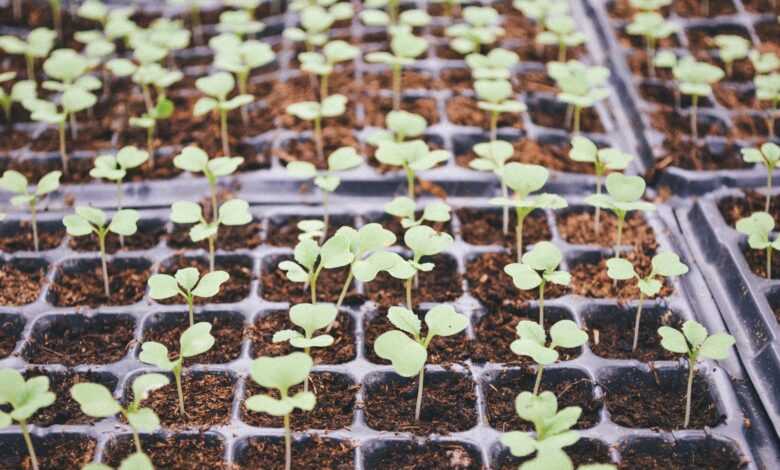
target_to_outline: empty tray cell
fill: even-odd
[[[36,301],[40,295],[44,278],[49,264],[42,259],[30,258],[14,258],[9,260],[0,260],[0,283],[3,287],[0,297],[0,305],[13,306],[30,304]]]
[[[686,438],[671,440],[653,437],[631,437],[620,443],[617,447],[621,457],[621,467],[630,468],[676,470],[706,470],[739,469],[746,467],[747,462],[734,443],[712,436],[701,438]]]
[[[67,259],[60,264],[56,271],[54,281],[48,293],[48,302],[56,306],[65,307],[87,305],[94,308],[100,305],[130,305],[139,302],[143,297],[146,290],[146,282],[150,275],[150,262],[142,258],[115,258],[107,263],[109,282],[110,299],[106,299],[100,258]]]
[[[22,315],[10,313],[0,313],[0,359],[5,358],[13,352],[18,342],[21,338],[21,334],[25,324],[25,321]]]
[[[92,461],[96,446],[95,440],[85,435],[74,433],[61,433],[57,432],[41,437],[33,435],[32,441],[39,463],[41,470],[77,469]],[[7,433],[0,436],[0,469],[7,470],[14,470],[32,468],[30,459],[21,433]]]
[[[293,468],[332,469],[352,469],[355,465],[355,453],[354,444],[348,441],[315,436],[296,436],[292,444],[291,460]],[[274,436],[252,436],[235,443],[235,460],[239,469],[283,469],[285,462],[285,451],[283,438]]]
[[[442,470],[479,470],[484,468],[479,449],[472,444],[448,440],[434,440],[419,442],[396,440],[381,441],[376,440],[368,442],[362,449],[364,455],[363,468],[379,470],[395,470],[400,468]]]

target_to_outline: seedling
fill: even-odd
[[[278,390],[280,398],[265,394],[252,396],[246,400],[245,404],[248,409],[255,412],[262,412],[275,416],[282,416],[283,420],[285,440],[285,470],[292,470],[292,440],[290,424],[290,415],[296,408],[306,411],[312,410],[316,404],[316,397],[313,393],[306,391],[290,396],[289,391],[291,387],[307,380],[313,365],[313,361],[309,355],[301,352],[294,352],[286,356],[278,357],[261,357],[253,361],[250,368],[250,374],[253,380],[261,386]]]
[[[134,452],[124,459],[122,461],[117,470],[154,470],[154,469],[151,459],[146,454],[138,452]],[[100,463],[91,463],[82,467],[82,470],[114,470],[110,466]]]
[[[227,10],[220,13],[219,22],[216,29],[221,33],[230,33],[235,34],[241,38],[247,35],[254,35],[264,30],[265,26],[263,23],[254,19],[253,15],[244,10]]]
[[[563,0],[514,0],[513,5],[514,8],[521,11],[524,16],[535,21],[537,25],[543,28],[546,23],[548,17],[567,15],[569,11],[569,5],[567,1]]]
[[[48,0],[48,2],[52,12],[54,30],[57,31],[59,37],[62,38],[63,34],[62,23],[62,0]]]
[[[85,415],[96,418],[106,418],[121,414],[127,421],[130,426],[137,454],[143,452],[139,433],[151,433],[160,428],[159,418],[151,408],[144,407],[140,404],[148,398],[152,392],[169,384],[169,379],[164,375],[157,373],[146,373],[135,378],[132,384],[133,400],[125,408],[113,396],[111,391],[101,384],[91,383],[79,383],[72,386],[70,392],[73,399],[80,404],[81,410]]]
[[[655,11],[659,11],[664,7],[668,6],[672,4],[672,0],[630,0],[631,7],[642,12]]]
[[[324,220],[314,219],[306,219],[298,222],[296,226],[300,232],[298,236],[298,240],[311,239],[321,239],[326,235]]]
[[[519,57],[516,53],[502,48],[494,48],[488,54],[472,53],[466,56],[466,62],[471,70],[472,75],[475,80],[509,80],[511,76],[510,70],[520,62]]]
[[[186,414],[181,378],[185,358],[193,357],[207,352],[215,344],[215,339],[211,334],[212,325],[207,322],[199,322],[186,329],[180,336],[180,349],[176,359],[170,360],[168,348],[160,343],[152,341],[144,342],[138,359],[144,363],[153,365],[165,371],[173,372],[175,380],[179,403],[179,412],[182,416]]]
[[[19,424],[30,458],[33,470],[38,470],[39,465],[28,427],[27,422],[39,409],[47,407],[53,404],[56,398],[55,394],[49,391],[49,378],[45,376],[38,376],[25,380],[21,373],[12,368],[0,369],[0,405],[10,405],[11,411],[0,411],[0,429],[9,426],[15,421]]]
[[[54,31],[44,27],[40,27],[34,29],[30,32],[25,40],[10,35],[0,36],[0,48],[9,54],[24,56],[26,64],[27,80],[36,81],[35,64],[36,59],[43,59],[48,56],[54,45],[54,41],[57,35]]]
[[[748,163],[761,163],[765,168],[767,172],[767,188],[765,200],[765,206],[764,211],[769,212],[770,208],[773,173],[775,169],[780,161],[780,146],[772,142],[766,142],[759,149],[755,148],[742,148],[741,152],[743,160]]]
[[[98,22],[104,29],[108,18],[109,8],[101,0],[87,0],[78,7],[76,12],[78,16],[90,20]]]
[[[538,395],[543,373],[544,367],[554,363],[558,360],[559,355],[555,348],[574,348],[579,347],[586,343],[588,339],[587,333],[580,329],[572,320],[560,320],[553,325],[550,330],[550,343],[547,347],[547,335],[542,323],[537,323],[523,319],[517,324],[516,331],[519,338],[511,343],[510,347],[513,352],[518,355],[531,357],[537,365],[537,371],[533,394]]]
[[[517,288],[522,290],[539,289],[539,325],[544,325],[544,296],[545,288],[548,282],[568,287],[572,278],[568,272],[558,269],[563,256],[560,251],[552,242],[543,241],[534,245],[533,249],[522,256],[522,262],[510,264],[504,267],[504,272],[511,276],[514,284]]]
[[[736,224],[736,230],[748,236],[748,245],[753,249],[762,249],[766,250],[766,270],[768,279],[772,279],[772,250],[780,250],[780,237],[776,237],[774,241],[770,240],[770,235],[774,230],[775,224],[774,219],[768,212],[755,212],[748,217],[738,220]]]
[[[685,275],[688,271],[688,266],[680,260],[677,254],[667,251],[663,251],[653,257],[652,262],[652,269],[649,275],[642,277],[636,272],[633,266],[629,261],[619,258],[607,259],[608,275],[611,279],[623,281],[632,279],[636,279],[640,294],[635,321],[632,351],[636,351],[638,344],[640,321],[645,298],[655,297],[663,287],[663,282],[659,278]]]
[[[374,52],[368,53],[365,57],[366,61],[372,63],[381,63],[386,65],[391,68],[392,74],[393,110],[398,111],[400,108],[402,93],[402,68],[414,64],[416,58],[423,54],[428,49],[428,40],[415,36],[410,33],[400,33],[393,36],[390,43],[391,52]]]
[[[230,99],[227,98],[235,86],[235,80],[231,74],[227,72],[218,72],[209,76],[200,78],[196,80],[196,88],[208,96],[199,99],[196,103],[192,113],[196,116],[201,116],[213,111],[217,111],[220,119],[220,132],[222,144],[222,148],[224,156],[230,156],[227,112],[248,104],[255,100],[251,94],[240,94]]]
[[[304,121],[313,121],[315,146],[319,160],[324,162],[324,145],[322,133],[322,122],[323,118],[334,117],[342,115],[346,110],[346,104],[348,100],[345,95],[335,94],[324,98],[321,102],[313,101],[307,101],[295,103],[287,106],[286,112]]]
[[[31,222],[33,237],[34,251],[39,252],[39,243],[37,223],[37,206],[40,200],[48,194],[58,189],[60,184],[61,172],[55,171],[48,173],[39,180],[34,192],[29,191],[27,178],[19,172],[12,170],[6,170],[0,180],[0,189],[1,189],[17,194],[11,198],[11,204],[16,207],[28,206],[31,216]]]
[[[567,48],[573,48],[585,43],[585,35],[577,30],[575,21],[571,16],[565,15],[548,16],[545,21],[545,30],[536,35],[536,43],[543,45],[557,45],[558,49],[558,62],[566,62]]]
[[[585,199],[586,203],[597,208],[611,210],[617,216],[617,233],[614,251],[616,257],[620,257],[620,249],[624,224],[628,212],[637,210],[647,212],[654,211],[655,207],[652,203],[641,200],[646,187],[644,179],[640,176],[627,176],[620,173],[610,173],[606,179],[606,186],[607,194],[592,194]]]
[[[171,207],[171,219],[174,223],[183,224],[194,224],[189,231],[190,239],[196,243],[207,240],[209,251],[209,271],[215,271],[215,253],[220,225],[236,226],[248,224],[253,220],[249,210],[249,205],[246,201],[239,199],[232,199],[219,206],[216,218],[210,222],[204,218],[201,206],[196,203],[185,201],[174,202]]]
[[[679,61],[673,69],[673,74],[675,78],[679,83],[680,92],[685,95],[691,95],[691,132],[694,139],[698,139],[697,113],[697,108],[700,97],[704,97],[709,96],[712,92],[712,84],[717,82],[724,77],[724,72],[718,67],[705,62],[698,62],[693,57],[687,56]]]
[[[325,5],[309,5],[302,9],[300,15],[300,27],[290,27],[285,29],[283,33],[283,38],[296,42],[303,42],[305,47],[306,51],[313,52],[316,47],[322,46],[328,41],[328,31],[336,20],[341,19],[351,18],[354,13],[350,5],[346,3],[337,3],[330,9]],[[349,6],[349,11],[343,10],[344,6]],[[350,15],[345,16],[346,12]]]
[[[375,351],[378,356],[391,362],[393,367],[398,374],[404,377],[413,377],[418,374],[418,390],[415,411],[415,421],[420,421],[424,383],[425,364],[428,356],[427,351],[432,340],[437,336],[447,337],[455,335],[465,330],[468,324],[468,318],[464,315],[457,313],[450,305],[437,305],[427,312],[424,320],[427,327],[427,334],[423,337],[421,321],[411,310],[400,307],[390,307],[388,314],[388,319],[397,329],[385,332],[377,338],[374,344]]]
[[[560,101],[569,104],[566,121],[568,123],[573,112],[573,120],[572,129],[575,134],[580,134],[580,115],[583,108],[589,108],[609,96],[609,89],[606,85],[610,74],[609,69],[601,66],[588,66],[576,60],[573,60],[565,63],[553,62],[547,64],[548,75],[554,79],[560,91],[557,96]]]
[[[431,18],[424,10],[414,9],[410,9],[399,13],[399,0],[367,0],[364,4],[365,8],[361,11],[360,18],[363,23],[367,26],[374,27],[386,27],[391,35],[399,33],[407,33],[411,32],[413,28],[423,27],[427,25],[431,22]]]
[[[682,327],[682,331],[666,326],[659,327],[658,332],[662,339],[661,344],[667,351],[687,355],[689,372],[686,395],[686,408],[683,428],[689,427],[691,408],[691,397],[694,374],[697,362],[700,357],[716,360],[722,360],[728,357],[730,349],[736,342],[731,335],[724,333],[717,333],[710,336],[704,326],[692,320],[687,320]]]
[[[616,148],[610,148],[600,149],[591,141],[585,137],[579,136],[575,136],[572,140],[572,147],[569,153],[569,157],[573,160],[579,162],[592,163],[594,166],[594,170],[596,182],[596,195],[602,195],[602,190],[603,178],[607,171],[623,171],[634,158],[631,154],[625,153]],[[594,229],[596,233],[600,233],[600,219],[601,207],[596,207],[594,222]]]
[[[10,92],[7,92],[1,85],[7,82],[12,82],[16,76],[15,72],[0,73],[0,107],[3,110],[5,119],[8,124],[12,124],[12,108],[14,103],[22,104],[26,99],[36,98],[36,83],[32,80],[22,80],[14,82],[11,87]]]
[[[558,402],[556,396],[551,392],[547,391],[538,395],[527,392],[522,392],[515,398],[515,411],[521,419],[533,423],[536,436],[526,432],[515,431],[504,433],[501,437],[501,443],[509,448],[511,455],[518,457],[526,457],[536,452],[534,458],[520,466],[520,470],[548,469],[565,470],[573,470],[573,463],[562,448],[575,444],[579,439],[578,433],[571,429],[577,422],[581,414],[581,408],[574,406],[558,411]],[[584,466],[579,469],[584,470]]]
[[[473,150],[478,157],[469,162],[469,166],[473,169],[480,171],[491,171],[497,175],[501,185],[501,193],[503,198],[509,199],[508,187],[506,182],[502,176],[506,163],[512,156],[514,152],[514,148],[510,143],[499,140],[494,140],[493,142],[481,143],[474,145]],[[504,235],[508,234],[509,216],[509,205],[502,206],[502,228]]]
[[[450,42],[450,47],[460,54],[465,55],[475,52],[481,52],[483,46],[494,44],[499,36],[505,35],[505,30],[498,25],[500,18],[498,12],[492,7],[470,6],[463,9],[462,15],[465,22],[450,26],[445,30],[446,36],[453,38]]]
[[[769,129],[770,138],[775,138],[775,124],[776,116],[780,107],[780,73],[776,72],[765,75],[759,75],[754,78],[754,83],[756,87],[756,96],[758,100],[769,102],[769,108],[767,111],[767,125]]]
[[[328,160],[328,169],[325,171],[318,172],[316,166],[309,162],[295,161],[288,163],[287,168],[288,173],[293,176],[298,178],[313,179],[314,183],[321,191],[322,195],[323,217],[323,224],[322,231],[323,235],[327,233],[330,221],[329,209],[328,204],[329,194],[335,192],[341,182],[341,178],[336,173],[353,169],[359,166],[364,161],[353,147],[341,147],[329,155]]]
[[[644,37],[646,52],[646,56],[648,67],[648,73],[650,77],[655,77],[655,72],[654,59],[656,51],[656,46],[659,41],[668,37],[675,33],[677,29],[675,25],[667,20],[659,13],[655,11],[648,11],[638,13],[634,16],[633,21],[626,27],[626,31],[629,35],[640,36]]]
[[[184,6],[189,8],[191,28],[195,36],[195,39],[198,44],[202,44],[204,42],[203,37],[203,33],[201,17],[201,10],[210,3],[209,0],[166,0],[167,2],[176,6]]]
[[[510,81],[504,79],[478,79],[474,85],[476,93],[480,101],[478,101],[478,108],[489,113],[490,133],[490,141],[497,141],[497,129],[499,117],[503,113],[517,114],[527,110],[525,104],[517,100],[510,99],[514,95]]]
[[[107,258],[105,246],[105,240],[108,233],[112,232],[121,236],[131,236],[137,232],[137,222],[140,217],[138,211],[131,209],[125,209],[115,212],[109,224],[106,215],[102,210],[87,206],[77,206],[74,214],[65,216],[63,220],[68,235],[76,237],[88,235],[95,233],[98,239],[99,248],[101,259],[105,298],[110,299],[110,286],[107,265]]]
[[[429,226],[419,225],[408,229],[404,235],[404,241],[407,247],[412,251],[412,260],[397,260],[387,271],[393,277],[405,281],[405,288],[407,308],[413,311],[412,292],[413,285],[417,281],[419,272],[431,272],[436,265],[431,262],[422,262],[422,257],[437,255],[449,248],[454,242],[453,238],[448,233],[439,233]]]
[[[94,178],[102,178],[116,183],[117,189],[117,206],[120,210],[123,205],[123,180],[127,174],[128,170],[139,167],[149,160],[149,153],[145,151],[140,150],[134,146],[126,146],[118,151],[116,155],[100,155],[95,159],[93,168],[90,172],[90,176]]]
[[[378,146],[383,142],[387,141],[400,143],[410,138],[417,138],[423,135],[428,125],[424,117],[420,115],[401,110],[399,111],[392,111],[387,114],[385,118],[387,129],[382,129],[371,134],[367,139],[368,143],[374,146]]]
[[[743,37],[736,35],[716,35],[714,40],[719,49],[719,53],[721,60],[725,63],[726,77],[731,77],[733,72],[733,65],[734,61],[747,58],[751,47],[751,42]]]
[[[404,142],[384,141],[380,142],[375,154],[376,159],[383,164],[400,167],[404,169],[406,175],[407,185],[407,194],[410,199],[415,199],[415,180],[417,172],[427,170],[432,168],[439,164],[449,160],[451,156],[449,152],[445,150],[430,150],[427,143],[420,139]]]
[[[523,227],[525,218],[536,209],[559,209],[567,206],[566,200],[559,196],[550,193],[546,193],[530,196],[531,193],[539,190],[546,184],[549,174],[548,170],[542,166],[511,162],[505,165],[501,175],[502,183],[512,189],[515,194],[511,197],[502,197],[490,199],[490,204],[507,207],[514,207],[516,214],[516,243],[517,259],[519,263],[523,253]]]
[[[324,45],[322,53],[316,52],[304,52],[298,55],[298,58],[301,63],[301,70],[316,75],[320,77],[320,90],[319,95],[321,100],[325,99],[329,94],[329,79],[335,68],[338,63],[344,62],[352,60],[359,55],[360,49],[342,40],[331,41]]]
[[[341,268],[353,262],[353,256],[349,249],[349,239],[337,234],[326,241],[321,247],[312,238],[305,238],[298,243],[294,250],[294,261],[287,260],[279,263],[278,267],[286,273],[286,277],[291,281],[309,286],[311,294],[311,304],[317,304],[317,282],[322,269],[332,269]]]
[[[749,52],[748,56],[755,70],[757,75],[762,75],[769,74],[780,69],[780,58],[774,51],[762,52],[754,49]]]
[[[155,300],[163,300],[182,295],[188,306],[189,323],[190,327],[194,326],[194,306],[195,298],[212,298],[219,292],[221,285],[229,279],[229,274],[224,271],[212,271],[201,277],[197,269],[193,267],[178,269],[174,276],[163,274],[156,274],[150,277],[147,282],[150,288],[150,297]]]
[[[446,222],[450,220],[450,207],[445,203],[441,201],[435,201],[426,205],[419,219],[415,216],[416,204],[413,200],[406,197],[397,197],[383,207],[386,213],[401,218],[401,224],[404,229],[420,225],[426,222]]]

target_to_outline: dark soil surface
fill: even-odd
[[[89,260],[83,264],[59,270],[50,291],[50,300],[54,305],[62,307],[77,306],[85,306],[96,307],[102,304],[119,305],[128,305],[136,303],[143,298],[146,288],[146,283],[150,275],[147,263],[132,264],[112,262],[108,263],[110,299],[106,299],[104,291],[102,270],[99,260]]]
[[[17,223],[10,223],[3,227],[2,234],[0,238],[0,250],[6,252],[11,253],[21,251],[34,251],[34,241],[33,237],[32,226],[29,221],[25,220]],[[61,244],[65,234],[64,226],[59,223],[38,222],[39,250],[44,251],[56,248]]]
[[[209,312],[207,313],[196,313],[194,317],[196,323],[205,321],[212,324],[211,335],[215,337],[215,343],[210,350],[200,355],[185,359],[185,366],[196,364],[221,364],[233,361],[240,356],[244,328],[242,315],[226,312]],[[156,316],[145,328],[143,341],[156,341],[166,346],[171,354],[178,354],[180,346],[180,336],[189,326],[188,314],[184,311],[175,313]]]
[[[640,294],[636,280],[620,281],[615,282],[607,275],[607,257],[593,260],[583,259],[574,262],[570,269],[572,280],[571,284],[573,293],[590,298],[615,298],[626,301],[639,299]],[[652,269],[651,262],[652,257],[647,250],[638,251],[634,250],[630,252],[622,252],[621,257],[630,261],[639,275],[644,276],[648,275]],[[666,298],[674,291],[668,279],[664,278],[662,288],[658,295],[659,298]]]
[[[4,286],[0,294],[0,305],[4,305],[8,306],[29,304],[35,301],[39,296],[46,271],[43,267],[36,269],[23,268],[15,266],[13,263],[4,263],[0,265],[0,286]]]
[[[367,456],[368,468],[379,470],[417,469],[444,470],[479,470],[484,468],[479,451],[474,447],[455,442],[436,442],[428,441],[418,444],[407,441],[394,441],[373,451]]]
[[[39,463],[39,470],[51,470],[78,469],[90,462],[93,458],[96,445],[94,440],[82,435],[57,433],[48,435],[44,438],[33,436],[33,443]],[[12,434],[0,440],[0,470],[32,470],[32,464],[21,434]]]
[[[745,190],[743,196],[727,196],[719,200],[717,204],[721,214],[728,225],[734,227],[739,219],[748,217],[753,213],[759,211],[764,211],[765,205],[765,196],[757,191]],[[773,196],[770,200],[770,212],[775,220],[776,224],[780,225],[780,196]]]
[[[230,276],[228,280],[222,284],[219,293],[211,298],[195,298],[195,304],[212,303],[232,303],[241,301],[249,295],[252,276],[252,261],[248,257],[226,256],[217,256],[215,260],[215,270],[225,270]],[[209,272],[209,263],[207,258],[189,257],[178,255],[163,262],[159,271],[164,274],[174,275],[177,270],[187,267],[196,267],[202,276]],[[160,303],[167,304],[184,302],[180,296],[171,301],[160,301]]]
[[[181,416],[174,378],[169,373],[170,385],[154,391],[143,404],[153,409],[158,415],[163,426],[167,428],[201,428],[205,430],[213,426],[225,425],[229,423],[231,415],[232,401],[236,380],[228,374],[220,373],[205,373],[199,372],[191,373],[185,371],[182,375],[182,385],[185,407],[185,414]],[[132,400],[132,393],[128,391],[128,400]]]
[[[588,345],[595,355],[610,359],[636,359],[642,362],[665,360],[676,360],[676,355],[664,349],[660,343],[660,335],[656,332],[660,326],[669,326],[680,329],[682,322],[679,317],[668,310],[660,310],[656,307],[649,307],[645,305],[640,322],[639,337],[637,350],[633,351],[633,337],[636,309],[620,308],[611,308],[594,312],[587,316],[585,328],[589,333],[591,339]]]
[[[304,284],[290,281],[283,270],[277,267],[284,260],[295,261],[292,256],[282,255],[284,256],[272,256],[264,260],[261,278],[261,295],[264,299],[275,302],[288,302],[292,304],[311,302],[311,292],[308,286],[304,291]],[[336,302],[348,276],[348,267],[334,269],[322,270],[317,281],[317,301]],[[345,304],[359,303],[359,298],[354,292],[354,282],[345,298]]]
[[[730,444],[713,438],[708,437],[704,439],[698,439],[692,442],[666,442],[659,440],[641,440],[637,442],[627,441],[620,446],[621,463],[618,468],[622,470],[637,469],[662,470],[706,470],[741,469],[746,467],[747,463]]]
[[[261,224],[257,220],[245,225],[237,226],[220,225],[217,242],[217,249],[225,251],[231,251],[247,249],[250,250],[255,248],[260,245],[262,241],[260,233],[261,229]],[[188,249],[197,248],[208,250],[208,242],[205,240],[197,244],[192,241],[189,235],[190,225],[184,225],[174,224],[174,228],[168,239],[168,245],[175,249],[180,249],[184,248]]]
[[[570,244],[581,245],[596,245],[604,247],[614,247],[617,236],[617,217],[611,212],[602,210],[600,217],[600,227],[597,233],[595,226],[595,212],[588,210],[571,210],[557,216],[558,230],[562,238]],[[647,224],[643,216],[636,211],[628,215],[624,224],[621,245],[642,246],[654,247],[657,245],[652,228]]]
[[[294,468],[302,470],[319,470],[323,469],[344,470],[353,470],[355,463],[354,445],[346,441],[324,438],[317,436],[312,436],[301,440],[294,440],[292,447],[292,459]],[[285,464],[284,449],[284,441],[280,438],[252,437],[243,442],[237,456],[238,468],[245,469],[282,470]]]
[[[421,302],[449,302],[458,298],[462,293],[462,283],[461,278],[457,271],[457,267],[455,259],[447,255],[440,254],[434,256],[429,259],[423,258],[421,262],[432,262],[436,265],[433,271],[419,273],[419,284],[412,292],[412,298],[415,305]],[[405,298],[404,281],[392,277],[387,273],[383,272],[376,276],[375,280],[365,286],[366,296],[383,307],[395,305],[405,305]]]
[[[11,354],[20,338],[24,325],[24,321],[20,315],[6,314],[0,314],[0,358],[3,358]]]
[[[746,260],[752,272],[756,275],[763,278],[767,278],[767,267],[766,269],[767,252],[765,249],[757,250],[751,248],[745,243],[742,247],[742,253]],[[771,269],[772,279],[780,279],[780,262],[778,254],[773,252],[771,261],[772,263]]]
[[[502,245],[511,249],[515,248],[516,218],[513,210],[509,210],[508,234],[503,234],[503,217],[501,209],[484,209],[464,208],[457,211],[457,215],[461,222],[461,228],[462,238],[468,243],[481,246],[486,245]],[[536,211],[525,218],[523,225],[523,233],[524,243],[531,244],[550,239],[551,235],[544,212]]]
[[[152,459],[154,467],[174,470],[228,470],[228,466],[223,462],[224,444],[218,437],[208,434],[194,434],[190,435],[176,435],[164,438],[159,436],[141,436],[143,451]],[[102,461],[113,467],[117,467],[121,461],[135,451],[131,437],[129,434],[108,442]]]
[[[30,422],[38,426],[67,425],[83,425],[93,423],[98,420],[82,413],[80,405],[71,397],[70,390],[73,385],[80,383],[99,383],[105,386],[110,390],[114,390],[117,384],[117,379],[109,374],[93,372],[76,372],[68,370],[61,372],[47,372],[41,369],[31,369],[25,372],[26,379],[41,375],[49,376],[50,389],[56,396],[56,401],[50,406],[41,409],[31,418]]]

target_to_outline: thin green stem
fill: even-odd
[[[248,94],[247,89],[247,82],[248,72],[242,71],[237,74],[239,93],[243,95]],[[249,122],[248,105],[246,104],[241,106],[241,113],[242,121],[246,126]]]
[[[105,295],[107,300],[110,299],[110,292],[109,279],[107,267],[106,254],[105,243],[106,233],[105,229],[98,232],[98,236],[99,246],[101,258],[102,269],[104,288]]]
[[[773,177],[773,168],[769,168],[767,179],[767,188],[765,200],[765,212],[769,213],[770,209],[771,199],[771,193]]]
[[[502,226],[503,234],[506,235],[509,233],[509,205],[504,205],[502,209]],[[502,197],[506,200],[509,198],[508,187],[503,178],[499,178],[501,181],[501,189]]]
[[[329,192],[325,190],[322,190],[323,196],[323,233],[321,241],[324,242],[327,238],[328,230],[330,221],[330,217],[328,209]]]
[[[32,55],[26,54],[25,57],[26,62],[27,76],[29,80],[33,80],[34,81],[36,80],[34,63],[35,59]]]
[[[575,106],[574,109],[574,117],[573,130],[574,134],[579,134],[580,132],[580,128],[581,114],[582,108],[579,106]]]
[[[595,209],[594,224],[594,228],[596,234],[600,233],[600,224],[601,208],[597,206]],[[600,196],[602,189],[602,175],[597,173],[596,178],[596,194]]]
[[[559,43],[558,58],[558,62],[566,62],[566,52],[567,48],[565,42],[561,40]]]
[[[24,440],[26,444],[31,461],[33,470],[38,470],[39,466],[37,458],[32,441],[26,421],[27,420],[19,420],[19,424]]]
[[[534,387],[533,393],[534,395],[538,395],[540,390],[541,383],[544,367],[543,365],[539,364],[537,364],[537,372]]]
[[[347,293],[352,280],[354,276],[351,268],[348,275],[339,295],[336,305],[337,311],[341,307]]]
[[[230,156],[230,150],[228,133],[227,110],[220,109],[220,129],[222,145],[222,149],[223,153],[226,157]]]
[[[401,101],[402,79],[402,69],[400,64],[394,64],[392,67],[392,80],[393,102],[393,110],[398,111],[400,108]]]
[[[684,424],[683,428],[688,428],[690,420],[691,408],[691,402],[692,388],[695,371],[696,358],[689,358],[689,372],[687,384],[686,397],[686,404]]]
[[[522,261],[523,247],[523,228],[524,220],[525,216],[520,208],[516,208],[516,216],[517,220],[516,227],[516,241],[517,261],[518,263]]]
[[[324,151],[324,146],[322,130],[322,121],[319,115],[314,119],[314,130],[315,144],[318,160],[318,161],[325,162]]]
[[[68,160],[69,160],[67,152],[66,144],[65,123],[64,119],[59,125],[58,133],[59,137],[59,149],[62,162],[63,169],[63,173],[68,176]]]
[[[632,347],[632,351],[636,351],[638,344],[639,331],[644,299],[644,292],[640,291],[639,303],[636,315],[634,330],[634,334]]]
[[[289,413],[283,417],[284,423],[285,449],[285,470],[291,470],[292,464],[292,439],[290,425],[290,418]]]
[[[321,262],[316,269],[310,280],[311,301],[312,305],[317,303],[316,297],[317,299],[317,284],[318,278],[324,266]]]
[[[495,142],[497,139],[497,129],[498,125],[499,113],[495,111],[491,111],[490,116],[490,138],[491,142]]]
[[[767,279],[771,279],[772,277],[772,246],[770,245],[767,249],[766,263]]]
[[[655,41],[652,36],[648,36],[645,38],[646,46],[646,50],[649,78],[655,78],[655,66],[654,62],[655,50]]]
[[[544,329],[544,299],[545,285],[546,283],[543,279],[539,287],[539,325]]]
[[[39,252],[39,241],[37,223],[37,218],[36,199],[34,198],[30,201],[31,221],[33,236],[34,248],[35,252]]]
[[[416,402],[415,413],[415,421],[419,422],[421,412],[423,392],[424,386],[424,376],[425,370],[424,365],[420,370],[418,378],[418,390]]]
[[[413,200],[415,199],[415,176],[414,171],[409,166],[405,164],[404,167],[406,173],[407,185],[407,193],[409,198]]]
[[[619,258],[621,252],[622,236],[623,228],[625,220],[625,214],[618,214],[617,229],[617,234],[616,243],[614,251],[615,251],[615,256]]]
[[[191,18],[192,28],[195,38],[196,44],[203,44],[204,42],[203,34],[202,29],[200,17],[200,10],[198,6],[193,1],[191,8]]]
[[[194,325],[194,299],[192,295],[191,294],[186,296],[187,306],[188,304],[188,309],[189,323],[190,327]]]
[[[330,75],[327,74],[323,75],[320,81],[320,99],[321,101],[328,97],[329,81],[329,76]]]
[[[181,375],[182,371],[180,366],[174,369],[174,374],[176,385],[179,403],[179,411],[180,415],[184,416],[186,414],[185,409],[184,397],[183,393]]]
[[[691,116],[691,130],[694,142],[694,149],[696,146],[696,142],[698,139],[697,111],[698,101],[698,95],[692,95]]]
[[[136,449],[136,452],[140,453],[144,453],[143,452],[141,444],[140,436],[135,428],[131,426],[131,430],[133,437],[134,444]]]
[[[153,145],[156,122],[147,129],[147,150],[149,154],[149,164],[150,168],[154,168],[154,143]]]
[[[118,180],[116,185],[117,189],[117,210],[121,210],[123,206],[123,190],[122,181]],[[119,235],[120,244],[121,248],[124,248],[124,235]]]
[[[216,239],[216,235],[208,237],[209,259],[209,264],[210,272],[213,272],[215,269],[215,259]]]
[[[408,310],[413,311],[412,294],[413,277],[412,279],[411,277],[405,281],[405,290],[406,302]]]

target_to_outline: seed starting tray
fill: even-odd
[[[590,0],[586,2],[588,12],[597,24],[601,39],[609,54],[609,65],[614,75],[619,78],[620,96],[631,120],[620,123],[634,130],[635,147],[642,157],[646,168],[652,169],[668,155],[664,145],[664,134],[653,126],[651,119],[653,113],[666,114],[679,112],[675,110],[667,110],[658,102],[647,98],[657,88],[659,96],[671,99],[674,82],[664,77],[648,78],[644,72],[641,76],[634,74],[628,64],[632,57],[644,54],[644,39],[633,48],[626,48],[619,37],[631,20],[610,16],[608,9],[619,0]],[[720,160],[741,161],[739,148],[759,146],[769,138],[764,121],[766,113],[742,102],[739,107],[729,108],[716,98],[708,97],[699,101],[699,124],[710,124],[718,130],[718,135],[710,135],[704,138],[700,130],[699,143],[706,146],[706,150]],[[776,20],[776,15],[755,13],[747,9],[743,0],[728,0],[734,4],[735,13],[709,18],[679,16],[672,7],[664,9],[666,19],[676,25],[678,30],[670,36],[676,46],[657,48],[674,51],[679,57],[690,55],[691,33],[722,34],[737,34],[751,41],[754,46],[771,40],[764,34],[759,34],[757,25]],[[676,196],[697,195],[715,190],[723,186],[744,188],[759,187],[766,184],[766,172],[762,165],[738,164],[734,167],[717,170],[698,170],[669,165],[658,172],[656,186],[668,186]],[[718,86],[742,99],[756,96],[752,80],[736,82],[724,79]],[[709,56],[705,58],[722,67],[719,62],[717,48],[708,49]],[[684,133],[686,142],[691,141],[690,124],[678,130]],[[685,105],[684,122],[689,122],[689,106]],[[736,133],[749,133],[752,129],[752,139]],[[764,126],[763,133],[757,132],[756,126]]]

